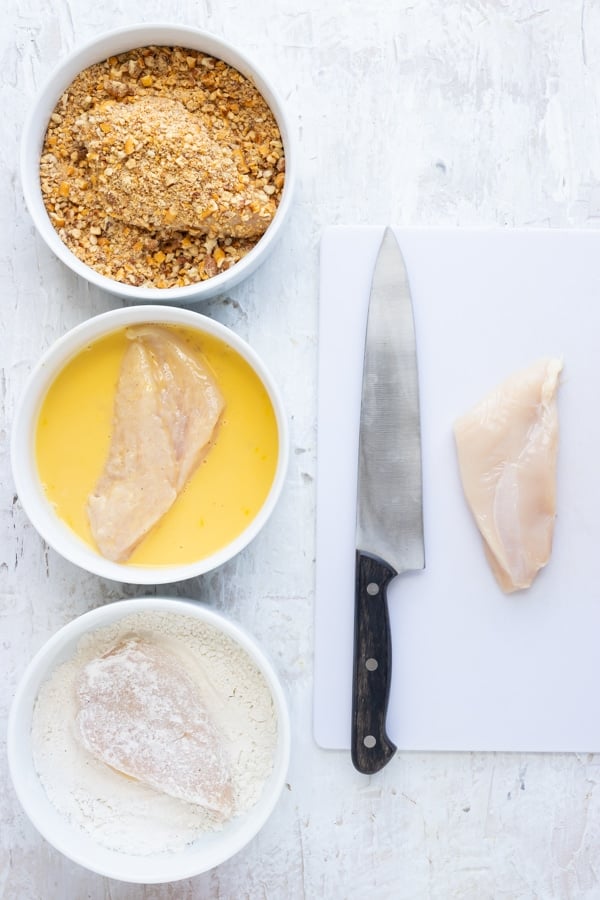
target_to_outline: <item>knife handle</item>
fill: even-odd
[[[391,681],[391,637],[387,599],[387,586],[397,572],[380,558],[357,550],[354,635],[354,659],[351,750],[353,766],[361,773],[372,774],[383,768],[393,756],[397,749],[386,734],[386,720]]]

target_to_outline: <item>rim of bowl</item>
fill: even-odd
[[[29,375],[21,395],[13,421],[11,439],[11,465],[17,493],[27,517],[47,544],[64,558],[90,573],[115,581],[137,585],[162,584],[185,580],[212,571],[234,557],[252,541],[270,518],[283,488],[289,460],[289,428],[279,388],[267,367],[249,344],[228,327],[201,313],[177,307],[140,305],[110,310],[86,320],[63,334],[46,350]],[[192,563],[151,567],[115,563],[102,556],[66,525],[55,512],[38,477],[35,455],[35,438],[37,419],[42,402],[53,380],[64,367],[85,345],[121,328],[144,322],[187,326],[219,338],[234,349],[252,367],[265,387],[273,408],[278,430],[278,451],[276,469],[268,494],[254,518],[239,535],[219,550]]]
[[[7,730],[7,758],[12,783],[22,807],[36,829],[54,847],[69,859],[98,874],[132,883],[161,883],[192,877],[206,872],[235,855],[255,837],[268,820],[280,797],[289,766],[291,747],[291,726],[287,699],[279,677],[271,661],[255,639],[241,626],[206,605],[206,601],[158,596],[118,600],[87,612],[70,621],[51,636],[33,656],[20,679],[9,712]],[[210,832],[206,839],[215,846],[205,847],[205,861],[199,865],[191,844],[189,851],[174,851],[161,855],[139,856],[110,849],[95,843],[92,837],[70,823],[51,803],[35,771],[30,742],[32,713],[39,690],[55,668],[73,655],[79,640],[83,635],[111,624],[129,615],[143,611],[156,611],[191,616],[226,634],[240,646],[256,664],[265,678],[273,699],[278,725],[278,736],[272,771],[265,782],[259,800],[224,832]],[[89,855],[75,849],[72,836],[52,826],[52,820],[61,822],[65,830],[74,829],[84,843],[89,843],[95,852]],[[25,728],[30,741],[23,752],[22,733]]]
[[[26,205],[38,232],[49,248],[65,265],[88,282],[110,293],[131,301],[167,303],[200,302],[236,285],[256,270],[273,248],[291,207],[296,182],[296,149],[289,118],[278,93],[269,80],[246,54],[224,39],[197,27],[164,23],[141,23],[129,25],[105,32],[72,50],[49,75],[37,95],[25,121],[21,143],[20,162],[21,183]],[[79,72],[96,62],[100,62],[112,55],[147,45],[168,46],[187,46],[212,55],[237,69],[257,87],[274,115],[281,133],[286,162],[286,177],[278,206],[272,222],[253,248],[229,269],[206,280],[182,287],[164,288],[138,287],[122,283],[103,275],[84,263],[63,243],[50,220],[43,202],[39,174],[39,163],[44,137],[51,114],[62,94]]]

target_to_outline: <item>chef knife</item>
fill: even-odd
[[[387,227],[376,260],[370,295],[365,344],[360,421],[357,501],[354,646],[351,752],[353,764],[358,771],[369,774],[377,772],[387,764],[397,749],[387,735],[386,722],[391,679],[391,638],[387,599],[387,587],[392,578],[406,571],[424,569],[424,551],[420,420],[417,360],[413,312],[408,276],[402,253],[392,230]]]

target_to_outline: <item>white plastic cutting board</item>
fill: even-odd
[[[600,232],[541,230],[395,230],[407,263],[413,298],[419,360],[422,421],[426,570],[394,578],[389,591],[394,664],[387,731],[401,750],[600,751]],[[372,269],[384,228],[331,228],[322,238],[320,299],[314,732],[317,743],[326,748],[348,748],[350,732],[354,585],[354,538],[359,411],[365,324]],[[452,431],[453,421],[507,375],[546,355],[563,355],[564,369],[559,395],[560,441],[558,475],[558,510],[552,558],[529,591],[506,596],[497,586],[485,560],[479,535],[464,502],[458,474]]]

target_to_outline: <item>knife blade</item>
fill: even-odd
[[[408,274],[400,247],[391,228],[387,227],[379,249],[373,273],[366,328],[360,419],[357,497],[354,640],[351,752],[354,767],[362,773],[372,774],[384,767],[398,749],[387,735],[386,722],[391,680],[392,652],[387,593],[389,582],[399,574],[425,567],[422,489],[421,438],[417,358],[414,319]]]

